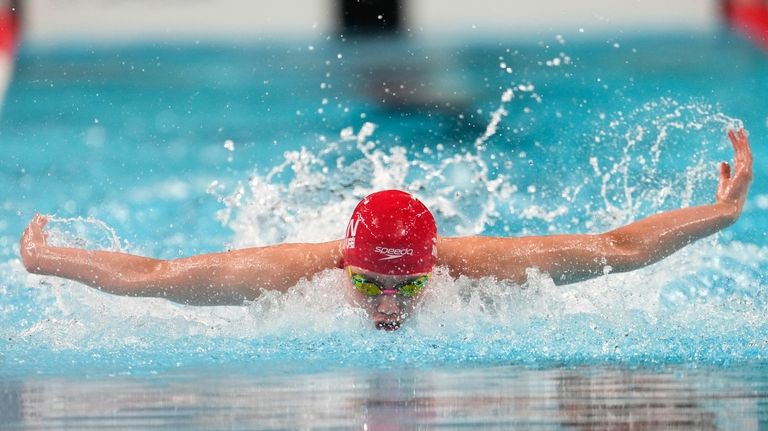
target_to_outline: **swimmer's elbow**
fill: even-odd
[[[242,305],[245,300],[254,299],[227,283],[227,272],[218,266],[214,269],[209,266],[201,265],[199,261],[189,259],[161,260],[152,259],[145,262],[133,269],[114,293],[126,296],[145,297],[156,297],[186,305],[208,306],[213,305]]]
[[[123,270],[116,273],[111,283],[101,286],[101,290],[103,290],[113,294],[125,296],[162,296],[163,290],[167,289],[168,281],[173,270],[171,261],[156,259],[147,259],[123,268]]]
[[[602,246],[605,265],[610,267],[612,272],[625,272],[634,270],[648,265],[656,261],[656,260],[651,252],[652,246],[646,238],[634,235],[628,235],[618,232],[613,231],[601,235],[599,240]]]

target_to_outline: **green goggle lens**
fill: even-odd
[[[384,290],[378,283],[368,280],[360,274],[352,273],[350,269],[350,275],[352,283],[356,290],[367,296],[377,296],[382,294]],[[429,275],[423,275],[412,280],[410,280],[396,287],[397,294],[406,297],[413,297],[418,295],[424,288],[429,278]]]

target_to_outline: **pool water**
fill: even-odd
[[[34,376],[19,382],[4,382],[4,417],[11,424],[32,429],[178,428],[189,429],[442,429],[446,428],[531,429],[764,429],[766,374],[752,369],[629,370],[603,366],[537,369],[508,366],[487,366],[421,370],[350,370],[310,373],[294,370],[282,374],[240,369],[176,371],[143,378],[124,376],[84,380]]]
[[[768,268],[766,156],[768,56],[747,42],[722,32],[586,39],[581,35],[551,36],[540,40],[429,44],[413,41],[264,41],[243,45],[154,44],[105,47],[67,46],[22,49],[0,120],[0,140],[5,155],[0,161],[0,424],[13,428],[181,427],[193,429],[358,428],[364,429],[489,428],[623,428],[762,429],[766,420],[767,301],[765,272]],[[603,231],[659,211],[713,201],[718,161],[732,158],[725,130],[743,125],[749,130],[755,157],[755,180],[741,220],[722,233],[698,242],[649,268],[561,287],[533,269],[523,287],[491,279],[453,279],[439,268],[417,314],[394,334],[374,330],[362,311],[346,304],[339,289],[341,270],[327,270],[283,295],[267,292],[245,307],[187,307],[162,300],[115,297],[72,282],[26,274],[18,259],[18,238],[34,212],[52,214],[50,241],[57,244],[124,251],[165,258],[287,241],[323,241],[339,238],[357,199],[379,188],[403,188],[419,196],[435,212],[440,235],[536,235]]]

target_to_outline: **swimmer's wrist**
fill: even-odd
[[[723,216],[727,223],[729,225],[737,221],[741,214],[743,205],[737,202],[721,201],[717,201],[713,206],[717,208],[718,212]]]
[[[34,246],[33,248],[27,249],[22,258],[24,266],[28,272],[41,275],[48,275],[48,274],[45,256],[45,247]]]

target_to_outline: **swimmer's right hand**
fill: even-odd
[[[726,162],[721,163],[720,170],[720,176],[718,188],[716,195],[717,203],[729,206],[734,216],[734,219],[738,217],[744,205],[753,175],[752,170],[752,155],[747,135],[743,128],[737,131],[729,130],[728,135],[732,143],[735,152],[734,159],[734,167],[732,172],[731,166]]]
[[[41,270],[39,261],[41,252],[47,247],[47,233],[43,230],[48,221],[47,217],[40,214],[36,214],[27,227],[22,235],[20,242],[20,256],[23,264],[27,271],[35,274]]]

